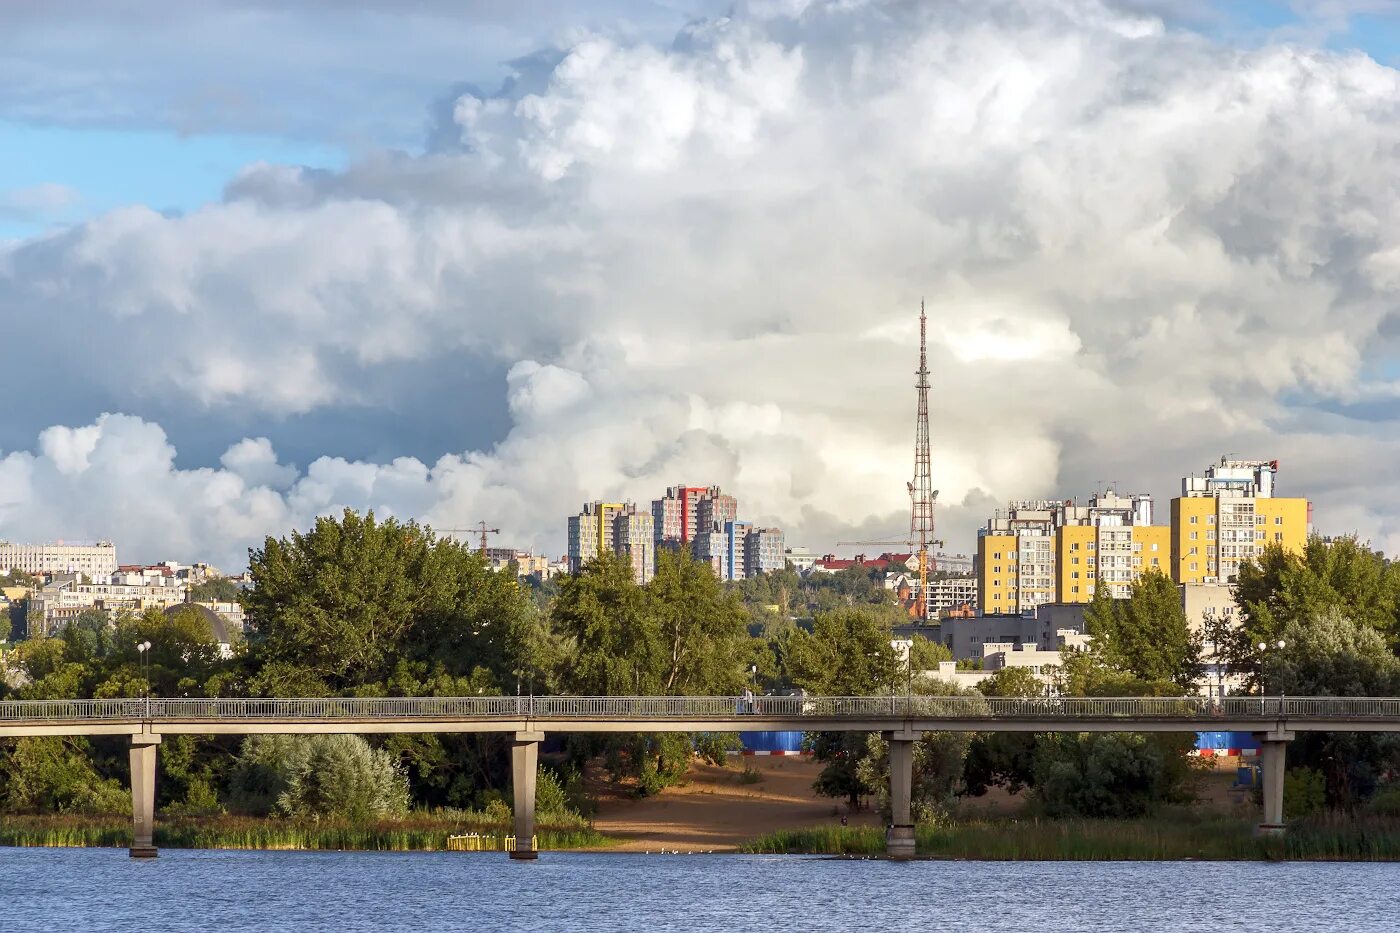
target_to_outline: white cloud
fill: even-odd
[[[945,540],[964,551],[991,502],[1015,496],[1084,494],[1107,477],[1161,493],[1223,451],[1282,457],[1290,476],[1314,481],[1323,528],[1330,510],[1388,542],[1400,512],[1382,474],[1347,489],[1324,481],[1325,448],[1386,452],[1385,424],[1347,418],[1345,406],[1376,394],[1372,370],[1400,350],[1387,326],[1400,292],[1400,192],[1391,184],[1400,147],[1400,74],[1365,57],[1286,45],[1240,51],[1090,0],[961,4],[809,3],[740,7],[732,17],[693,25],[668,46],[587,33],[500,97],[461,96],[454,111],[465,141],[461,152],[371,155],[339,174],[255,165],[231,183],[227,201],[178,218],[135,207],[0,253],[0,301],[54,379],[97,382],[128,411],[174,396],[204,411],[270,419],[387,405],[369,386],[375,373],[444,353],[478,353],[500,362],[512,428],[497,444],[469,451],[442,435],[443,459],[316,460],[298,474],[262,439],[236,443],[217,470],[179,470],[158,426],[117,416],[43,435],[37,454],[10,453],[3,475],[66,504],[49,514],[7,496],[0,527],[6,535],[112,535],[175,557],[222,554],[344,504],[457,525],[487,518],[519,543],[560,550],[564,515],[586,497],[649,498],[674,481],[725,483],[753,518],[782,523],[812,545],[899,530],[906,519],[916,303],[929,300],[935,458]],[[107,449],[124,444],[146,472],[128,478],[150,507],[129,510],[94,467]],[[479,400],[443,395],[398,417],[435,432]],[[86,337],[80,346],[47,324],[59,319]]]

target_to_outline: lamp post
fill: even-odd
[[[148,640],[140,643],[136,646],[139,656],[143,682],[143,694],[145,709],[145,718],[150,720],[150,693],[149,670],[149,653],[152,645]]]
[[[1259,642],[1256,646],[1261,655],[1274,650],[1281,651],[1286,648],[1286,642],[1280,639],[1272,645],[1266,642]],[[1285,697],[1281,681],[1280,685],[1279,704],[1279,717],[1281,720],[1284,716]],[[1263,691],[1262,676],[1261,678],[1261,694]]]

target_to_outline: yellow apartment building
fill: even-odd
[[[1148,495],[1121,497],[1111,491],[1091,497],[1086,507],[1069,500],[1033,500],[1012,502],[1006,510],[998,512],[979,533],[976,566],[979,587],[978,607],[983,614],[1020,614],[1046,602],[1090,602],[1099,585],[1109,586],[1114,596],[1125,596],[1137,575],[1152,568],[1168,574],[1170,559],[1170,528],[1152,525],[1152,500]]]
[[[1171,502],[1171,563],[1173,580],[1182,584],[1227,583],[1234,578],[1241,563],[1261,553],[1267,544],[1280,543],[1289,552],[1301,552],[1310,529],[1310,504],[1306,498],[1286,498],[1274,496],[1277,461],[1253,460],[1222,460],[1207,468],[1204,475],[1183,477],[1182,495]]]

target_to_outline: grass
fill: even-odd
[[[1019,820],[975,821],[919,826],[916,831],[917,854],[931,858],[985,860],[1310,860],[1383,861],[1400,860],[1400,819],[1331,815],[1297,821],[1284,837],[1255,837],[1253,822],[1223,817],[1196,817],[1173,814],[1157,818],[1125,821],[1097,820]],[[845,855],[883,855],[885,833],[878,827],[827,827],[772,832],[749,842],[742,851],[757,853],[795,853]]]
[[[503,836],[513,831],[508,824],[472,824],[456,818],[451,810],[440,813],[414,813],[402,818],[360,822],[331,819],[283,819],[224,815],[208,816],[158,816],[154,836],[158,848],[306,850],[445,851],[448,835],[470,832],[494,833]],[[32,816],[0,815],[0,846],[127,847],[131,840],[131,820],[118,816],[89,816],[57,814]],[[543,823],[536,828],[540,848],[546,850],[605,847],[611,841],[586,825],[554,826]]]

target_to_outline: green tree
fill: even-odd
[[[660,690],[664,693],[724,695],[738,692],[743,681],[739,668],[747,646],[746,616],[740,602],[724,589],[708,563],[692,560],[686,547],[679,552],[662,551],[658,555],[655,577],[646,588],[650,612],[658,626],[661,650]]]
[[[902,665],[892,645],[891,625],[874,612],[862,609],[846,608],[817,615],[811,633],[798,630],[788,646],[786,663],[790,680],[793,684],[810,692],[823,695],[854,696],[888,693],[903,684]]]
[[[251,813],[276,813],[287,816],[339,816],[356,821],[405,813],[409,799],[407,783],[392,755],[384,751],[372,749],[362,738],[349,735],[281,736],[249,736],[231,773],[231,797],[238,808]]]
[[[194,585],[189,588],[189,596],[192,601],[199,602],[210,602],[231,603],[239,601],[240,591],[233,581],[225,577],[212,577]]]
[[[966,757],[964,780],[967,793],[973,796],[982,796],[990,786],[1005,786],[1012,794],[1033,783],[1037,733],[989,732],[973,735]],[[988,697],[1021,697],[1042,696],[1045,691],[1044,684],[1027,668],[1001,668],[978,686],[979,692]]]
[[[644,589],[634,581],[630,561],[606,553],[586,564],[580,571],[563,582],[551,613],[554,627],[569,643],[570,651],[561,679],[571,692],[594,696],[644,694],[657,694],[662,691],[666,649],[662,633]]]
[[[944,645],[939,642],[931,640],[921,635],[914,635],[911,640],[908,658],[908,665],[911,672],[937,671],[940,663],[953,660],[951,651]]]
[[[1236,598],[1242,624],[1221,623],[1211,634],[1221,653],[1235,671],[1249,675],[1257,686],[1260,665],[1258,643],[1275,644],[1289,622],[1308,622],[1333,610],[1362,626],[1377,631],[1392,648],[1400,641],[1400,567],[1348,537],[1326,541],[1315,535],[1308,540],[1301,554],[1286,552],[1280,544],[1270,544],[1255,560],[1242,564],[1237,576]]]
[[[253,690],[270,694],[382,693],[398,662],[405,657],[453,677],[471,677],[479,667],[492,679],[494,693],[530,665],[522,650],[533,614],[529,598],[515,579],[491,572],[482,558],[457,542],[438,538],[414,522],[381,521],[346,510],[339,519],[319,518],[308,533],[293,532],[288,539],[266,538],[263,548],[250,551],[250,572],[256,586],[242,596],[253,634],[250,647]]]
[[[901,674],[903,666],[891,643],[890,624],[868,609],[844,608],[817,615],[811,633],[796,629],[785,648],[785,665],[791,683],[815,694],[857,696],[891,692],[898,682],[908,682]],[[871,765],[861,766],[870,753],[869,736],[862,733],[814,733],[806,740],[816,759],[826,765],[813,786],[822,795],[845,798],[852,809],[859,806],[863,797],[878,793],[880,788],[870,783]]]
[[[1194,741],[1190,735],[1159,734],[1153,735],[1106,733],[1051,733],[1038,736],[1034,773],[1035,800],[1049,817],[1129,818],[1148,814],[1163,804],[1188,802],[1193,796],[1191,768],[1187,754]]]
[[[58,812],[111,813],[130,812],[130,795],[118,780],[100,775],[91,761],[91,745],[87,740],[76,737],[33,737],[0,740],[0,806],[10,812]]]
[[[0,643],[8,642],[13,633],[13,627],[10,614],[10,609],[7,607],[0,611]]]
[[[1123,672],[1143,682],[1171,682],[1183,691],[1191,688],[1200,670],[1201,639],[1189,628],[1177,586],[1157,570],[1142,573],[1133,583],[1129,599],[1116,600],[1107,595],[1107,587],[1100,585],[1085,615],[1086,631],[1092,637],[1091,652],[1108,667]]]

